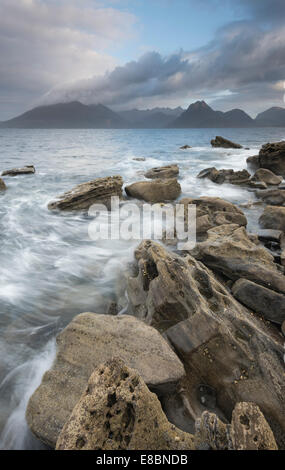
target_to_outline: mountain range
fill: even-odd
[[[215,111],[204,101],[198,101],[190,105],[186,111],[179,107],[174,109],[168,108],[156,108],[144,110],[135,109],[131,110],[116,112],[101,104],[87,105],[75,101],[68,103],[62,103],[37,107],[19,116],[4,122],[0,123],[0,128],[21,128],[26,129],[30,128],[51,129],[62,128],[73,129],[77,128],[82,129],[116,129],[139,128],[239,128],[262,127],[285,127],[285,108],[274,107],[259,114],[253,119],[241,109],[234,109],[227,112]]]

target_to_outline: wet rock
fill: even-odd
[[[285,320],[282,325],[281,330],[284,336],[285,336]]]
[[[208,168],[200,172],[197,177],[200,178],[208,178],[213,182],[219,184],[227,183],[232,184],[238,185],[247,184],[250,182],[250,173],[246,170],[239,171],[235,171],[231,169],[227,170],[223,169],[219,170],[213,167],[212,168]]]
[[[49,204],[48,207],[51,210],[73,211],[74,210],[87,210],[94,204],[102,204],[109,208],[110,208],[111,198],[113,196],[122,197],[122,189],[123,181],[121,176],[114,176],[112,177],[98,178],[89,182],[78,185],[70,191],[65,193],[61,196],[59,196],[58,200]]]
[[[270,190],[262,191],[258,191],[256,192],[256,196],[261,199],[265,203],[272,206],[281,206],[285,205],[285,190],[275,189],[268,189]]]
[[[255,170],[259,168],[260,168],[259,155],[255,155],[255,156],[248,157],[246,161],[249,168]]]
[[[205,404],[215,406],[214,413],[230,421],[233,408],[238,401],[251,401],[256,403],[265,415],[276,437],[283,446],[285,445],[285,421],[283,411],[285,403],[284,390],[284,382],[283,341],[277,328],[250,312],[233,298],[228,289],[202,264],[189,255],[182,256],[169,252],[156,242],[144,241],[135,252],[138,270],[137,277],[128,279],[128,294],[131,308],[130,312],[162,331],[183,362],[186,370],[186,376],[181,385],[185,391],[185,397],[188,401],[193,419],[199,418],[206,409],[198,392],[200,385],[216,391],[211,400],[207,398]]]
[[[175,178],[170,179],[158,179],[154,181],[143,181],[134,183],[126,187],[125,190],[128,196],[138,199],[141,199],[145,201],[154,203],[167,201],[174,200],[181,194],[181,187]]]
[[[267,189],[267,184],[261,181],[253,181],[252,179],[247,182],[247,186],[248,186],[255,189],[263,190]]]
[[[209,229],[220,225],[229,224],[237,224],[241,226],[247,226],[247,219],[242,210],[228,201],[215,197],[202,197],[196,199],[188,198],[184,198],[179,201],[179,203],[184,205],[185,222],[186,224],[185,228],[187,231],[188,213],[188,205],[192,204],[196,206],[196,228],[197,234],[206,233]]]
[[[185,146],[180,147],[180,149],[185,150],[192,148],[192,147],[188,145],[183,145]]]
[[[278,450],[278,448],[272,431],[264,416],[258,406],[253,403],[238,403],[233,411],[231,429],[231,437],[234,450]]]
[[[142,157],[137,157],[132,159],[135,161],[140,161],[138,162],[146,161],[146,158]]]
[[[183,365],[164,339],[157,331],[133,317],[127,316],[114,316],[86,313],[77,316],[57,338],[57,356],[52,368],[44,375],[41,384],[31,397],[27,409],[27,421],[31,430],[38,438],[49,446],[54,447],[59,434],[84,390],[91,374],[97,366],[115,357],[120,357],[128,366],[137,370],[150,388],[162,394],[170,392],[175,389],[175,385],[185,374]]]
[[[4,191],[8,188],[7,187],[4,181],[2,181],[4,180],[0,178],[0,192],[3,191]]]
[[[282,175],[280,176],[285,177],[285,141],[274,143],[270,143],[263,145],[260,151],[259,156],[260,167],[265,168],[270,170],[277,175]]]
[[[216,138],[212,140],[211,141],[211,145],[214,147],[230,148],[237,149],[241,149],[242,147],[242,146],[231,141],[220,136],[216,136]]]
[[[257,235],[259,240],[264,242],[271,241],[272,241],[281,245],[281,244],[284,239],[284,233],[280,230],[268,229],[258,230]]]
[[[281,325],[285,319],[285,296],[245,279],[240,279],[233,285],[232,290],[234,297],[240,302],[255,312],[261,315],[268,320]]]
[[[285,207],[279,207],[267,206],[264,211],[259,220],[259,223],[262,228],[267,229],[271,229],[285,232]]]
[[[34,174],[35,172],[35,167],[32,165],[28,165],[22,168],[16,168],[9,170],[4,171],[2,172],[2,176],[13,176],[29,174]]]
[[[207,266],[230,279],[235,281],[241,278],[245,278],[258,284],[281,293],[285,294],[285,277],[279,272],[272,255],[261,245],[251,239],[247,233],[244,227],[239,227],[234,224],[229,224],[213,228],[208,231],[208,237],[206,241],[198,243],[191,253],[195,258],[203,262]]]
[[[76,405],[71,415],[60,434],[56,445],[56,450],[187,450],[194,449],[194,439],[192,435],[183,432],[170,424],[162,410],[161,405],[156,395],[151,393],[136,370],[130,369],[119,359],[115,358],[104,365],[99,366],[89,379],[87,388]]]
[[[171,178],[176,177],[179,173],[179,168],[177,165],[173,164],[174,165],[163,166],[165,167],[159,167],[151,169],[145,173],[145,177],[149,179],[155,179],[160,178],[162,179],[167,178]]]
[[[251,180],[251,181],[262,182],[266,183],[268,185],[277,186],[282,182],[283,178],[274,174],[270,170],[262,168],[259,168],[255,173]]]

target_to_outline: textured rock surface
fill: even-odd
[[[273,257],[258,241],[254,242],[250,239],[244,227],[239,227],[234,224],[229,225],[223,225],[209,230],[207,240],[197,244],[191,253],[195,258],[201,261],[210,268],[222,274],[228,278],[235,281],[241,278],[247,279],[281,293],[285,293],[285,276],[279,272]]]
[[[259,223],[262,228],[267,229],[279,230],[285,232],[285,207],[283,207],[267,206],[264,211],[259,220]]]
[[[170,179],[158,179],[154,181],[143,181],[134,183],[126,187],[125,190],[128,196],[139,199],[141,199],[147,202],[152,202],[154,203],[168,201],[177,199],[181,192],[181,187],[175,178]]]
[[[63,426],[67,420],[85,388],[91,374],[97,366],[117,356],[124,360],[127,365],[137,370],[148,385],[161,393],[169,393],[184,375],[184,369],[180,361],[164,339],[157,331],[133,317],[123,316],[118,317],[87,313],[77,316],[57,338],[57,357],[52,367],[44,376],[41,384],[30,399],[27,409],[27,421],[33,433],[44,442],[53,447]]]
[[[59,200],[50,203],[47,207],[51,210],[57,209],[60,210],[87,210],[94,204],[105,204],[109,209],[112,196],[122,197],[122,189],[123,181],[121,176],[114,176],[112,177],[98,178],[89,182],[80,184],[70,191],[65,193],[61,196],[59,196]]]
[[[252,310],[263,316],[266,319],[281,325],[285,319],[285,296],[259,285],[245,279],[240,279],[233,285],[232,290],[234,297],[240,302]]]
[[[174,164],[172,165],[162,167],[158,167],[151,169],[145,173],[145,177],[149,179],[153,179],[162,178],[160,179],[167,178],[171,178],[176,177],[179,173],[179,167]]]
[[[98,368],[89,379],[88,385],[64,427],[58,439],[56,449],[61,450],[187,450],[194,449],[194,439],[192,435],[183,432],[168,422],[157,396],[151,393],[141,378],[135,370],[128,368],[120,359],[115,359]]]
[[[135,254],[138,266],[138,277],[129,279],[128,292],[132,313],[163,331],[184,364],[187,376],[182,384],[194,419],[199,418],[204,410],[218,409],[230,421],[233,408],[237,402],[244,401],[255,402],[262,410],[280,444],[285,445],[285,419],[283,411],[285,404],[284,386],[285,374],[283,357],[284,351],[282,338],[276,327],[265,323],[262,319],[250,312],[233,298],[227,288],[214,277],[213,273],[189,255],[181,256],[167,251],[157,243],[145,241],[138,248]],[[199,392],[202,384],[211,388],[216,394],[215,402]]]
[[[216,136],[216,138],[211,141],[211,145],[214,147],[232,148],[236,149],[240,149],[243,147],[239,144],[237,144],[231,141],[220,136]]]
[[[259,156],[260,167],[265,168],[270,170],[277,175],[281,175],[281,176],[285,177],[285,141],[274,143],[270,143],[263,145],[260,151]]]
[[[268,169],[260,168],[255,173],[252,178],[252,181],[260,181],[265,183],[268,185],[277,185],[277,186],[281,183],[283,178],[279,176],[276,175],[269,170]]]
[[[250,175],[247,170],[235,171],[231,169],[225,169],[217,170],[214,166],[201,171],[197,176],[199,179],[204,178],[208,178],[213,182],[218,184],[227,183],[237,185],[250,184]]]
[[[0,178],[0,192],[3,191],[4,191],[8,188],[7,187],[4,181],[2,181],[4,180]]]
[[[32,165],[26,166],[22,168],[16,168],[9,170],[4,171],[2,172],[2,176],[14,176],[28,174],[34,174],[35,172],[35,167]]]
[[[257,197],[263,200],[263,202],[269,205],[276,206],[284,206],[285,204],[285,190],[277,189],[268,189],[270,190],[261,191],[257,191],[256,194]]]
[[[186,144],[186,145],[180,147],[181,150],[186,150],[192,148],[192,147]]]

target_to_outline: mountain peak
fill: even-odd
[[[189,105],[188,110],[211,110],[212,112],[212,108],[203,100],[199,101],[195,101],[197,102],[190,104],[190,107]]]

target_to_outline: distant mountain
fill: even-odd
[[[256,119],[255,120],[256,124],[261,127],[285,127],[285,109],[280,107],[273,107],[257,115]]]
[[[168,108],[162,108],[156,107],[156,108],[144,110],[140,110],[136,109],[124,111],[119,112],[118,114],[128,121],[131,127],[140,128],[163,128],[165,127],[176,118],[181,115],[184,110],[180,106],[174,109]]]
[[[184,112],[176,119],[169,124],[168,127],[177,128],[203,128],[236,127],[250,127],[254,125],[254,120],[242,110],[236,109],[227,112],[215,111],[204,101],[198,101],[190,105],[188,109]]]
[[[13,119],[2,123],[0,127],[11,128],[86,128],[124,128],[129,127],[127,122],[120,116],[101,104],[88,106],[76,101],[74,102],[57,104],[37,107]]]

